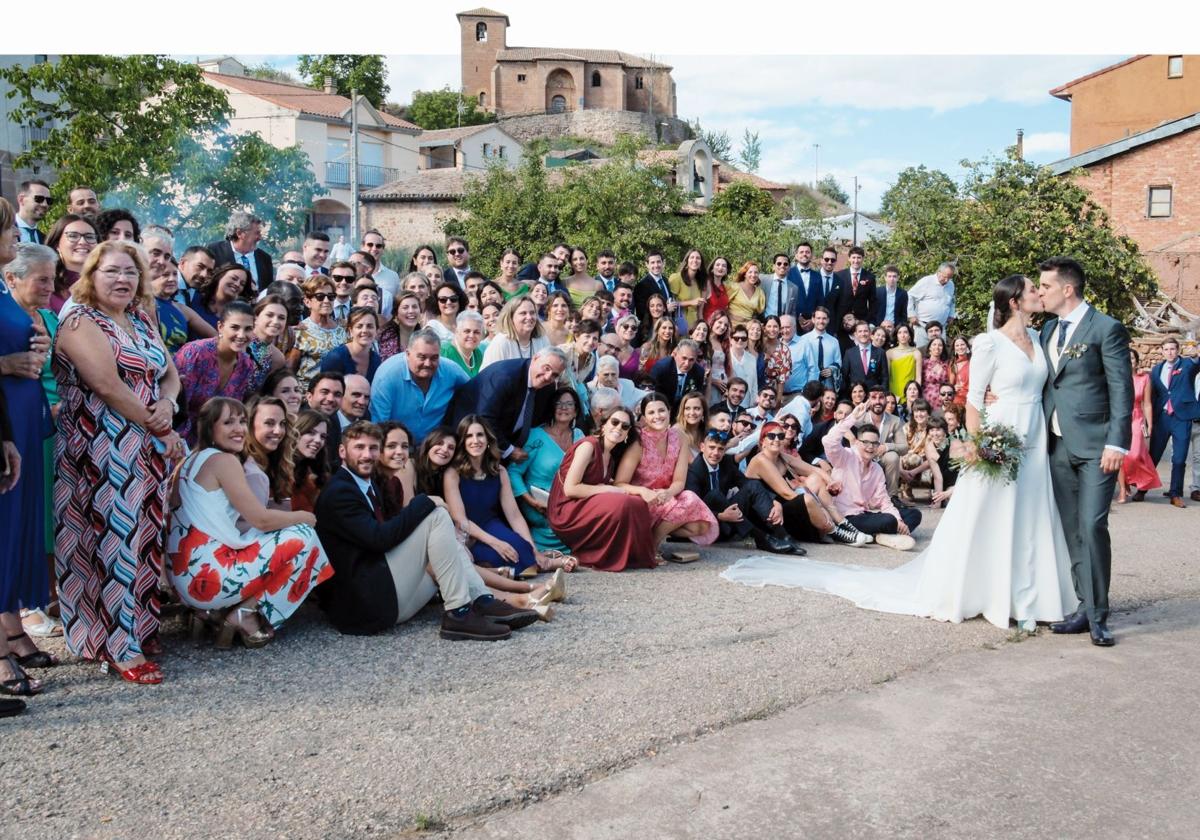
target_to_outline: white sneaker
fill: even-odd
[[[879,533],[875,535],[875,542],[880,545],[900,551],[907,551],[912,549],[916,545],[915,540],[911,535]]]

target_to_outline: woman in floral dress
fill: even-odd
[[[712,544],[719,535],[719,525],[709,508],[695,493],[684,489],[689,461],[689,449],[680,431],[671,426],[670,405],[662,394],[654,393],[643,399],[640,408],[642,420],[639,439],[630,445],[622,456],[614,481],[616,485],[640,496],[649,505],[653,529],[653,544],[656,550],[669,535],[685,537],[700,545]]]
[[[925,358],[923,362],[922,383],[923,394],[926,401],[933,405],[940,405],[940,390],[942,385],[950,381],[950,366],[946,351],[945,341],[939,337],[930,340],[925,351]]]
[[[287,357],[288,366],[295,370],[302,389],[307,391],[310,380],[318,372],[321,360],[328,353],[348,340],[348,335],[343,325],[334,319],[333,312],[335,293],[332,281],[325,275],[314,275],[304,285],[305,300],[311,315],[302,321],[297,328],[295,342]]]
[[[254,336],[255,316],[249,305],[241,301],[234,301],[224,307],[218,326],[218,338],[203,339],[185,344],[175,356],[175,363],[183,388],[183,395],[186,401],[186,418],[178,429],[190,446],[195,443],[194,419],[203,404],[212,397],[219,396],[242,400],[252,392],[251,385],[256,373],[256,367],[247,350]]]

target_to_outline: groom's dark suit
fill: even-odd
[[[1054,365],[1060,320],[1053,318],[1043,326],[1040,339],[1049,370],[1043,397],[1049,440],[1051,477],[1071,558],[1072,575],[1077,595],[1093,629],[1107,621],[1111,555],[1108,515],[1117,473],[1104,473],[1099,464],[1106,445],[1128,451],[1131,444],[1133,391],[1128,332],[1118,321],[1089,307]],[[1053,432],[1055,418],[1061,435]]]

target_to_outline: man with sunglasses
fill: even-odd
[[[378,230],[372,229],[364,233],[361,242],[361,250],[374,259],[376,265],[372,273],[372,277],[380,288],[388,292],[393,299],[400,289],[400,279],[398,273],[383,264],[382,259],[386,246],[386,240]],[[386,312],[390,315],[390,306]]]
[[[16,221],[20,236],[20,241],[44,244],[45,238],[37,226],[48,212],[52,203],[49,186],[44,180],[32,179],[21,183],[17,195],[18,209]]]
[[[454,283],[460,288],[465,288],[466,275],[471,271],[469,250],[466,240],[459,237],[452,237],[447,240],[446,251],[447,259],[450,264],[443,272],[444,279],[448,282]]]
[[[883,468],[874,460],[880,445],[879,429],[867,419],[868,404],[864,401],[831,429],[822,440],[826,458],[834,467],[832,478],[841,484],[840,492],[833,497],[836,508],[857,530],[874,537],[875,543],[904,552],[916,546],[910,532],[921,522],[921,512],[915,508],[896,509],[888,493]],[[844,447],[842,442],[852,432],[850,448]]]
[[[806,554],[806,550],[796,544],[782,527],[782,506],[760,481],[747,478],[736,465],[734,458],[726,454],[726,446],[730,436],[725,431],[709,430],[701,444],[700,451],[689,466],[686,479],[686,488],[702,498],[717,519],[719,527],[719,541],[740,540],[752,535],[757,549],[782,554]]]
[[[778,253],[773,258],[774,274],[762,282],[767,301],[764,314],[768,317],[773,316],[795,316],[799,305],[799,288],[787,278],[791,262],[786,254]]]
[[[355,282],[358,278],[354,265],[346,261],[334,263],[330,270],[330,278],[334,284],[335,296],[333,303],[333,317],[340,324],[344,326],[350,310],[353,306],[352,297]]]

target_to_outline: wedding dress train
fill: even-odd
[[[809,589],[850,599],[862,608],[956,622],[979,615],[994,625],[1007,628],[1011,617],[1019,622],[1060,620],[1076,608],[1069,556],[1051,483],[1041,393],[1049,369],[1033,330],[1033,359],[999,330],[976,337],[970,367],[970,402],[980,409],[988,385],[998,400],[986,408],[989,421],[1011,425],[1027,442],[1018,477],[1009,484],[986,480],[973,471],[962,472],[929,547],[913,561],[894,569],[852,566],[787,556],[755,556],[741,560],[722,573],[724,579],[752,586],[777,585]]]

